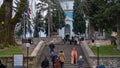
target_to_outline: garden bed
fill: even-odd
[[[99,47],[99,55],[102,56],[120,56],[120,50],[117,50],[117,46],[113,45],[103,45]],[[97,53],[97,47],[96,46],[92,46],[91,48],[96,55]]]
[[[22,52],[22,51],[19,47],[15,46],[17,47],[13,47],[2,49],[0,49],[0,56],[11,56],[15,54],[21,54]]]

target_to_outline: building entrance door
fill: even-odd
[[[71,25],[67,24],[65,26],[65,35],[67,42],[70,38],[70,26]]]

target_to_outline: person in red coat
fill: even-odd
[[[58,57],[55,61],[55,68],[61,68],[60,65],[60,59]]]

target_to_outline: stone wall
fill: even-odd
[[[49,42],[53,40],[54,40],[55,44],[56,43],[60,42],[62,38],[60,37],[54,37],[50,38],[46,37],[42,37],[38,38],[31,38],[32,40],[33,45],[37,45],[39,42],[40,41],[44,41],[48,43]],[[22,39],[20,38],[21,39],[16,39],[16,43],[22,45],[23,43],[22,44]]]
[[[2,57],[0,57],[0,59],[2,62],[7,68],[14,68],[13,64],[15,63],[13,62],[13,56],[2,56]],[[34,61],[35,60],[35,57],[32,56],[29,56],[28,62],[29,61],[29,65],[28,66],[29,68],[35,68],[35,67],[32,67],[35,66]],[[23,59],[23,67],[26,68],[27,57],[25,55]],[[34,65],[32,66],[32,65]]]
[[[95,45],[95,43],[99,42],[101,46],[102,45],[110,45],[111,43],[111,41],[109,40],[95,40],[95,42],[93,44],[91,40],[86,40],[87,45],[92,46],[90,45]]]
[[[41,40],[47,43],[48,45],[50,41],[54,41],[55,44],[61,42],[62,38],[60,37],[47,38],[42,37],[40,38],[33,38],[34,43],[36,40],[42,41]],[[36,44],[38,44],[37,42]]]
[[[99,57],[99,65],[105,65],[106,68],[120,68],[120,57],[115,57],[108,56],[104,57]],[[90,57],[90,61],[92,64],[92,66],[93,68],[96,67],[97,63],[97,59],[96,61],[97,57]]]
[[[118,57],[119,56],[114,57],[110,56],[106,56],[102,57],[99,57],[99,64],[101,65],[105,65],[106,68],[120,68],[120,56]],[[97,56],[95,55],[94,54],[85,41],[83,41],[81,46],[84,53],[89,63],[91,68],[96,68],[97,64]]]
[[[28,60],[29,64],[28,62],[28,67],[31,68],[36,68],[36,65],[41,57],[41,54],[45,46],[51,42],[49,41],[52,41],[53,39],[54,43],[58,43],[61,42],[61,38],[59,37],[56,38],[34,38],[33,41],[35,42],[36,46],[32,53],[31,54],[30,56],[29,54]],[[1,58],[0,56],[0,60],[1,60],[3,64],[7,66],[7,68],[13,68],[13,62],[14,64],[13,60],[13,56],[2,56]],[[23,67],[26,68],[27,64],[26,65],[27,61],[27,57],[24,55],[23,61],[24,65]]]

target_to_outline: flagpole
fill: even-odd
[[[26,45],[27,51],[26,49],[27,53],[27,68],[28,68],[29,62],[28,64],[29,60],[28,62],[29,56],[28,58],[29,54],[29,45],[28,47],[26,43]],[[27,9],[26,13],[27,11],[26,22],[28,25],[28,14],[29,16],[28,11],[29,5],[29,1],[27,0]],[[28,42],[28,38],[27,41],[28,45],[29,43]]]

